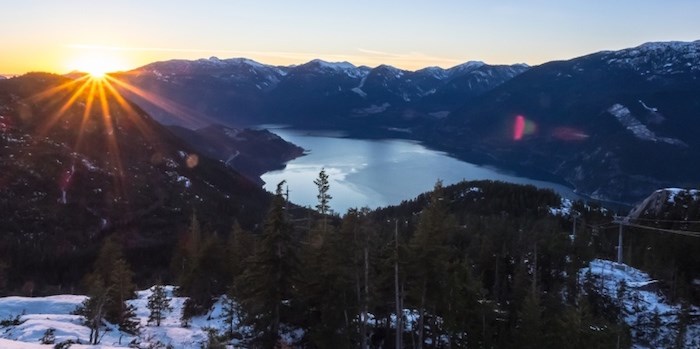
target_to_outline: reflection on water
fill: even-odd
[[[278,128],[269,129],[285,139],[306,149],[307,155],[290,161],[284,170],[268,172],[261,177],[266,182],[265,189],[272,192],[280,181],[286,180],[289,186],[290,201],[304,206],[315,207],[317,188],[313,183],[321,169],[325,168],[330,180],[331,207],[336,212],[342,214],[352,207],[368,207],[372,208],[397,204],[404,200],[411,199],[421,193],[431,190],[437,179],[442,179],[445,185],[453,184],[463,180],[490,179],[554,189],[565,197],[576,198],[572,190],[562,185],[505,174],[494,169],[467,163],[448,156],[442,152],[431,150],[414,141],[390,139],[386,140],[370,140],[341,138],[343,133],[309,131]]]

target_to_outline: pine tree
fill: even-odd
[[[686,336],[689,324],[691,320],[690,309],[688,302],[682,300],[680,310],[677,316],[676,332],[675,337],[675,348],[682,348],[690,343],[686,343]],[[693,340],[700,341],[700,339],[696,339]]]
[[[155,323],[156,326],[160,326],[161,320],[165,319],[166,315],[165,313],[172,310],[170,303],[170,299],[167,295],[164,287],[159,283],[152,288],[152,294],[148,298],[147,307],[150,311],[148,321],[148,323]]]
[[[188,297],[182,314],[185,321],[192,316],[204,313],[214,302],[212,295],[219,295],[226,292],[232,278],[230,273],[231,269],[228,265],[226,246],[216,234],[207,233],[201,229],[197,216],[193,214],[191,220],[190,229],[181,237],[179,246],[171,262],[171,268],[177,273],[179,286],[178,291],[180,295]]]
[[[355,295],[355,312],[357,316],[358,329],[357,332],[358,338],[357,340],[359,348],[364,349],[368,348],[369,333],[369,326],[368,321],[370,305],[372,298],[373,292],[370,292],[370,284],[374,276],[370,267],[371,263],[371,257],[370,253],[371,241],[376,237],[374,233],[375,226],[369,221],[369,208],[363,208],[359,210],[355,209],[350,209],[343,219],[342,232],[344,243],[344,250],[351,252],[349,258],[352,262],[351,264],[353,268],[341,274],[347,279],[351,278],[353,282],[353,287]]]
[[[0,260],[0,292],[3,291],[6,286],[7,282],[7,270],[9,269],[8,264]]]
[[[137,330],[138,322],[135,318],[135,310],[126,304],[126,300],[134,298],[136,287],[132,281],[133,273],[130,269],[128,263],[123,259],[117,259],[113,263],[108,286],[108,296],[111,300],[107,311],[106,318],[110,321],[118,324],[123,331],[134,334]]]
[[[418,309],[418,329],[417,348],[422,349],[424,342],[425,315],[427,309],[434,313],[437,304],[443,297],[442,293],[446,288],[447,275],[446,271],[448,254],[446,247],[446,242],[448,231],[451,227],[451,223],[447,213],[447,208],[444,202],[442,182],[438,180],[430,197],[430,202],[421,214],[417,231],[410,242],[410,250],[412,262],[410,292]]]
[[[522,348],[541,348],[543,343],[543,332],[542,309],[538,292],[536,290],[532,290],[526,296],[519,314],[518,319],[517,338]]]
[[[177,278],[180,285],[183,285],[183,280],[189,276],[200,253],[200,247],[202,243],[202,234],[200,224],[195,211],[193,212],[190,219],[190,225],[186,232],[181,234],[177,245],[172,257],[170,266],[173,273]]]
[[[48,328],[44,333],[41,339],[40,340],[41,344],[54,344],[56,338],[55,337],[55,329],[53,328]]]
[[[238,304],[231,296],[229,291],[229,295],[225,297],[223,304],[222,311],[222,316],[226,325],[226,334],[227,338],[231,339],[234,337],[236,326],[239,320],[240,308]]]
[[[249,232],[241,228],[241,227],[236,220],[233,226],[228,242],[228,252],[230,272],[234,279],[234,280],[240,276],[241,276],[245,268],[245,261],[252,255],[255,243],[254,236]]]
[[[124,310],[121,321],[118,325],[120,331],[133,335],[135,335],[139,333],[140,322],[136,314],[136,307],[132,305],[128,305]]]
[[[90,330],[89,342],[93,345],[99,344],[100,339],[100,331],[103,325],[103,321],[106,313],[106,308],[110,301],[108,296],[109,290],[104,285],[104,281],[97,275],[93,274],[88,276],[87,280],[88,288],[88,297],[78,308],[75,313],[84,317],[85,319],[85,324]]]
[[[324,216],[330,213],[330,208],[329,203],[332,198],[332,196],[328,193],[330,188],[329,181],[328,182],[329,176],[326,174],[325,169],[322,168],[317,179],[314,182],[318,189],[317,200],[318,198],[318,204],[315,206],[318,212],[323,216]]]
[[[253,331],[256,335],[252,342],[264,348],[272,348],[278,342],[281,324],[290,318],[293,305],[292,292],[298,273],[298,264],[294,241],[292,237],[293,227],[288,221],[285,211],[285,202],[282,192],[284,181],[279,183],[264,225],[263,233],[254,254],[250,258],[240,284],[241,304],[245,312],[245,323],[253,327]]]
[[[134,334],[138,331],[138,322],[135,318],[135,310],[127,306],[126,300],[134,298],[136,287],[132,281],[133,273],[123,256],[121,246],[111,237],[106,239],[101,248],[97,259],[94,264],[92,273],[87,276],[89,290],[92,298],[84,305],[84,311],[88,312],[88,321],[91,325],[91,329],[98,333],[102,318],[112,323],[119,325],[123,331]]]

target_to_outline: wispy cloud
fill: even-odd
[[[429,55],[419,52],[398,53],[388,52],[359,48],[358,51],[371,56],[375,59],[381,59],[389,61],[415,62],[419,62],[434,65],[454,65],[464,63],[464,61],[457,59]]]
[[[406,69],[417,69],[433,65],[451,66],[463,63],[461,60],[429,55],[419,52],[398,53],[381,51],[359,48],[350,53],[306,52],[274,51],[240,50],[222,49],[218,48],[214,49],[158,47],[104,46],[106,45],[72,44],[68,48],[84,50],[138,52],[151,52],[174,53],[210,55],[220,55],[246,57],[274,64],[297,64],[309,61],[316,58],[331,61],[348,61],[357,65],[376,66],[382,64],[387,64]]]

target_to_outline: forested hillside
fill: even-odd
[[[301,347],[394,348],[397,341],[407,348],[483,347],[514,348],[568,347],[577,348],[629,346],[639,342],[637,325],[625,321],[625,306],[610,299],[609,284],[598,284],[581,272],[594,257],[614,259],[618,227],[611,224],[612,214],[605,209],[564,200],[551,191],[490,181],[465,182],[443,188],[439,181],[433,191],[397,206],[378,210],[352,209],[342,217],[322,215],[331,199],[325,172],[316,181],[320,191],[316,214],[287,205],[280,185],[263,224],[250,232],[235,224],[230,232],[213,231],[194,213],[190,213],[190,228],[181,234],[176,248],[171,253],[171,267],[149,282],[171,282],[178,285],[178,295],[188,297],[179,315],[183,326],[187,326],[192,318],[206,313],[223,293],[230,298],[229,311],[241,317],[242,324],[215,331],[215,339],[222,343],[234,341],[247,347],[268,348],[280,343]],[[686,327],[697,323],[697,288],[698,270],[693,251],[697,251],[698,239],[687,235],[664,239],[642,229],[626,227],[625,262],[649,270],[659,296],[675,304],[685,304],[686,316],[674,316],[665,335],[666,341],[684,336]],[[130,298],[135,289],[128,269],[137,270],[141,267],[119,252],[125,236],[113,235],[102,249],[84,288],[92,298],[109,297],[111,323],[120,323],[130,318],[126,307],[115,306]],[[129,285],[121,295],[99,292],[114,289],[116,284]],[[397,312],[401,315],[396,334]]]

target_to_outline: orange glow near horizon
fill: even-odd
[[[76,71],[88,73],[90,75],[94,78],[103,78],[107,73],[125,70],[129,69],[125,59],[119,52],[107,52],[103,50],[91,50],[80,50],[73,59],[72,57],[67,65],[68,71]]]
[[[384,64],[411,71],[433,66],[449,68],[470,60],[466,58],[433,55],[416,52],[389,52],[361,49],[349,49],[343,52],[310,51],[304,52],[261,50],[200,49],[157,47],[138,47],[110,45],[69,44],[58,47],[45,47],[42,52],[26,51],[10,51],[0,59],[0,74],[20,75],[32,71],[40,71],[61,74],[77,71],[99,76],[109,73],[128,71],[154,62],[175,59],[195,60],[214,56],[224,59],[241,57],[251,59],[263,64],[288,66],[302,64],[315,59],[319,59],[331,62],[347,61],[357,66],[375,67]],[[510,64],[506,56],[487,59],[487,63],[500,64]],[[476,60],[482,57],[471,57]]]

